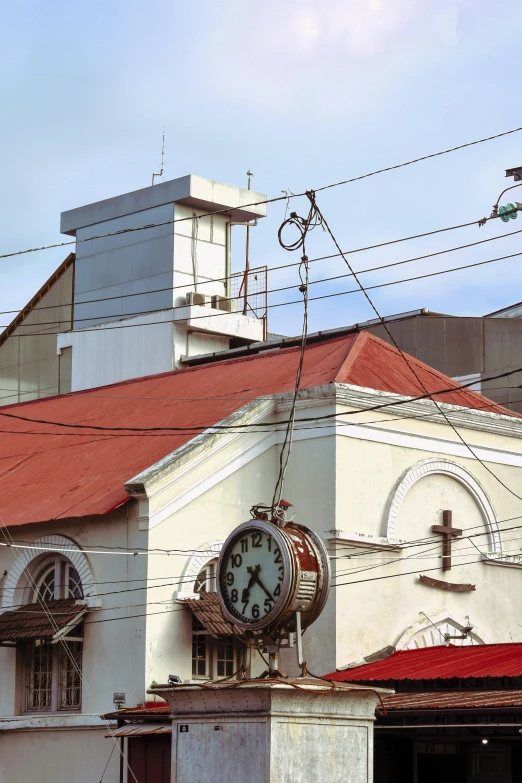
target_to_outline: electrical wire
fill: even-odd
[[[186,307],[184,304],[175,308],[142,311],[131,313],[121,317],[118,321],[105,321],[92,327],[84,327],[62,331],[27,332],[15,335],[20,338],[80,334],[92,332],[100,332],[101,328],[114,329],[125,329],[151,326],[181,322],[186,322],[186,317],[172,318],[156,321],[142,322],[130,324],[119,321],[134,318],[145,315],[152,315]],[[365,290],[373,290],[429,278],[485,265],[520,256],[522,252],[511,254],[468,264],[402,279],[367,286]],[[339,297],[362,292],[359,288],[349,290],[320,295],[308,298],[309,302]],[[231,315],[226,310],[202,315],[191,316],[191,321],[196,320],[214,318]],[[267,304],[265,310],[301,304],[301,300],[293,300],[276,303]],[[323,279],[315,281],[316,284],[353,276],[354,272]],[[295,288],[294,284],[277,289],[273,289],[267,293]],[[57,321],[51,321],[46,324],[53,326]],[[91,317],[75,320],[93,320]],[[370,270],[362,270],[359,275]],[[9,328],[8,324],[0,328]],[[399,263],[406,263],[411,260],[407,260]],[[107,319],[112,316],[102,316]],[[438,255],[437,252],[430,255]],[[20,328],[23,324],[16,327]]]
[[[239,431],[250,430],[256,427],[267,427],[280,426],[288,423],[290,419],[274,422],[260,422],[249,424],[238,424],[228,425],[217,423],[210,423],[203,425],[176,427],[168,426],[144,428],[140,427],[110,427],[92,424],[70,423],[26,417],[0,410],[0,416],[35,424],[49,425],[58,427],[80,429],[86,429],[111,433],[124,431],[129,432],[147,433],[152,432],[174,432],[186,434],[192,432],[201,432],[207,430],[217,430],[224,431],[228,430]],[[315,422],[345,416],[357,415],[364,412],[384,409],[390,407],[408,404],[444,394],[459,392],[477,384],[476,379],[464,384],[459,384],[439,390],[415,396],[408,396],[404,399],[385,402],[359,409],[296,419],[296,423],[307,422]],[[522,371],[522,366],[514,369],[481,379],[481,383],[509,376]],[[491,405],[501,406],[491,400]],[[209,402],[214,398],[208,397]],[[261,398],[252,398],[253,401]]]
[[[455,426],[446,415],[444,411],[434,397],[434,393],[430,393],[419,375],[398,344],[387,325],[386,321],[380,314],[375,305],[345,256],[343,254],[342,257],[371,307],[384,328],[393,344],[403,359],[406,365],[419,384],[424,390],[445,420],[463,444],[473,456],[493,478],[511,494],[518,499],[522,501],[522,497],[512,489],[504,482],[482,461],[463,437]],[[340,253],[342,253],[341,249],[322,213],[316,204],[317,211],[322,220],[323,225]]]
[[[271,513],[272,521],[276,522],[276,516],[279,512],[284,515],[284,511],[279,511],[286,472],[288,465],[292,447],[296,409],[300,388],[306,348],[308,328],[308,299],[309,263],[306,254],[306,235],[318,225],[317,216],[313,202],[311,202],[307,219],[299,218],[295,212],[281,224],[278,233],[279,244],[286,250],[290,251],[298,249],[302,249],[301,264],[299,268],[299,275],[301,282],[300,291],[303,297],[303,317],[300,352],[291,409],[284,438],[279,457],[279,471],[274,490],[271,507]],[[290,226],[297,228],[298,237],[288,245],[282,239],[283,231]]]
[[[407,259],[359,270],[358,274],[369,273],[420,260],[476,246],[512,236],[521,233],[522,229],[446,249]],[[442,228],[416,235],[404,237],[376,244],[343,251],[345,255],[354,254],[440,233],[478,224],[476,220],[470,223]],[[77,307],[90,304],[123,299],[150,294],[160,293],[180,289],[186,290],[186,284],[178,285],[88,300],[79,301],[75,303]],[[198,286],[223,282],[224,284],[242,274],[236,273],[230,276],[219,278],[211,278],[198,282]],[[266,269],[270,273],[300,265],[301,261],[274,266]],[[340,257],[339,252],[309,259],[309,264]],[[54,310],[58,309],[61,305],[38,305],[38,312],[49,309]],[[163,273],[131,279],[132,283],[163,275]],[[293,288],[296,286],[287,286],[278,288],[270,289],[265,293],[273,293]],[[19,314],[21,310],[0,311],[0,315]],[[99,288],[82,291],[82,295],[98,290],[105,290],[107,286],[103,286]],[[257,270],[264,270],[263,266],[251,270],[252,274]],[[242,299],[244,296],[227,297],[231,299]],[[318,283],[324,280],[311,281],[311,283]],[[121,313],[112,315],[122,317]],[[335,279],[337,278],[325,278],[325,280]],[[103,317],[113,317],[109,314]]]
[[[409,282],[485,265],[519,256],[519,252],[434,272],[414,276],[400,280],[395,280],[368,286],[367,290],[376,289]],[[124,320],[144,315],[152,315],[170,310],[181,309],[187,305],[179,305],[172,308],[162,308],[151,310],[132,311],[125,314],[119,313],[108,313],[101,316],[105,319],[116,318],[116,322],[108,320],[97,325],[97,332],[102,324],[112,324],[107,328],[132,328],[137,326],[186,321],[185,317],[174,318],[167,321],[156,321],[149,324],[123,324],[119,326],[111,326],[120,320]],[[359,270],[357,274],[360,275],[431,258],[475,246],[483,243],[505,238],[501,235],[483,240],[429,253],[424,255],[397,261],[370,268]],[[172,287],[157,289],[92,300],[77,302],[76,307],[86,304],[122,299],[173,290]],[[81,328],[57,332],[30,333],[23,333],[16,336],[24,336],[70,334],[81,333],[94,330]],[[309,281],[309,285],[316,285],[352,277],[352,272],[339,275],[325,277]],[[324,296],[310,297],[311,301],[361,292],[359,288],[346,291],[337,292]],[[230,316],[230,312],[222,311],[218,313],[211,313],[207,315],[191,316],[191,320]],[[265,290],[264,294],[272,294],[295,289],[295,284]],[[269,304],[267,308],[287,306],[299,303],[299,299],[294,301]],[[80,322],[93,320],[92,315],[81,318],[75,316],[74,321],[75,325]],[[56,320],[42,321],[37,326],[52,326],[56,324]],[[339,256],[340,254],[307,260],[309,263]],[[57,309],[61,305],[52,305],[47,308],[43,307],[37,310]],[[244,297],[240,295],[228,298],[235,301]],[[521,229],[504,236],[522,233]],[[22,321],[15,329],[21,329],[24,325]],[[12,324],[3,324],[0,328],[7,328]]]
[[[398,169],[463,149],[519,132],[522,127],[518,127],[513,129],[459,145],[434,153],[429,154],[404,162],[383,168],[361,175],[313,189],[317,192],[348,184],[383,173]],[[71,245],[143,230],[160,227],[194,219],[192,215],[191,216],[130,228],[75,240],[1,254],[0,259]],[[228,215],[236,209],[243,209],[283,201],[288,203],[289,199],[305,196],[308,191],[303,192],[264,199],[249,203],[207,212],[196,216],[198,220],[214,215]],[[487,220],[492,218],[483,218]]]

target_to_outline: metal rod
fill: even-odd
[[[243,315],[247,315],[248,303],[248,278],[250,269],[249,264],[249,246],[250,228],[249,223],[247,223],[246,230],[246,257],[245,262],[244,285],[244,296]],[[247,189],[250,190],[251,188],[251,178],[253,175],[250,169],[247,173],[248,178],[248,182]]]
[[[298,610],[296,613],[296,643],[297,661],[300,668],[302,669],[304,663],[303,659],[302,642],[301,614]]]
[[[124,737],[120,737],[120,766],[119,783],[124,783]]]
[[[269,676],[275,676],[279,674],[279,652],[269,652]]]

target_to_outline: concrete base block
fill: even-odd
[[[307,783],[370,783],[373,777],[373,721],[380,694],[389,691],[354,686],[342,687],[278,684],[270,684],[259,681],[237,686],[212,686],[204,688],[192,686],[156,686],[152,691],[167,700],[171,706],[173,723],[172,744],[172,783]]]

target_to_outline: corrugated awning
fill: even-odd
[[[37,603],[27,604],[15,610],[6,611],[0,615],[0,642],[14,642],[19,640],[44,639],[56,642],[76,626],[84,617],[88,609],[85,603],[72,599],[47,601],[44,605]]]
[[[459,709],[498,708],[507,708],[512,707],[518,709],[522,706],[522,690],[462,691],[446,692],[442,691],[430,692],[407,692],[390,695],[383,698],[384,705],[387,711],[405,710],[412,711]]]
[[[223,615],[217,594],[213,593],[201,592],[198,599],[186,599],[186,602],[197,619],[211,635],[217,638],[233,635],[242,637],[243,633],[240,628],[228,622]]]
[[[131,736],[136,737],[152,735],[163,735],[172,733],[172,723],[144,723],[142,724],[127,724],[111,733],[105,734],[105,738],[120,737],[127,737]]]

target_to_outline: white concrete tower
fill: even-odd
[[[251,223],[266,215],[266,204],[246,206],[267,199],[260,193],[191,175],[61,213],[61,232],[76,237],[73,332],[58,335],[58,353],[72,351],[72,391],[179,368],[181,356],[227,349],[233,337],[247,342],[263,340],[265,324],[262,319],[243,315],[230,295],[232,225]]]

